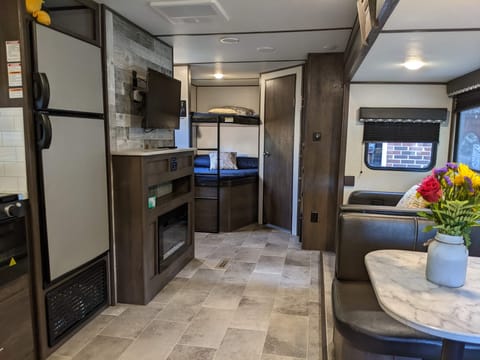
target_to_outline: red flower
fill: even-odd
[[[427,202],[434,203],[438,201],[442,195],[441,184],[432,174],[424,179],[419,187],[418,187],[417,191]]]

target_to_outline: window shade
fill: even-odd
[[[457,112],[470,109],[476,107],[480,106],[480,89],[468,92],[458,95],[455,97],[454,108],[454,112]]]
[[[364,125],[364,131],[363,142],[422,142],[426,143],[439,141],[439,137],[440,123],[419,123],[397,122],[366,122]]]
[[[399,122],[420,123],[443,122],[447,120],[448,110],[445,108],[378,108],[362,107],[359,111],[359,117],[361,122]]]
[[[431,143],[439,141],[440,122],[441,123],[447,120],[448,112],[447,108],[368,108],[364,107],[359,110],[360,121],[364,123],[364,142],[420,142]]]

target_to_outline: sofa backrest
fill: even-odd
[[[417,216],[418,209],[406,209],[377,206],[346,205],[341,207],[338,224],[339,228],[336,247],[336,276],[338,280],[368,281],[369,279],[364,262],[365,255],[372,251],[383,249],[394,249],[418,251],[426,251],[427,247],[423,244],[435,236],[436,230],[426,232],[422,231],[432,222]],[[472,232],[472,245],[469,250],[470,256],[480,256],[480,227],[473,227]]]
[[[378,205],[383,206],[395,206],[400,200],[404,193],[402,192],[385,192],[365,190],[358,190],[352,192],[349,196],[348,200],[348,204]]]

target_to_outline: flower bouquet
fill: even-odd
[[[427,226],[423,231],[437,230],[435,238],[428,242],[428,252],[426,264],[426,279],[441,286],[456,287],[463,286],[466,276],[468,257],[467,247],[471,244],[471,227],[480,225],[480,176],[464,164],[447,163],[443,168],[434,169],[432,174],[424,179],[417,189],[417,196],[423,198],[431,212],[420,211],[418,215],[432,221],[434,225]]]
[[[432,220],[435,223],[424,230],[429,231],[433,228],[438,230],[438,232],[446,235],[463,236],[467,248],[471,242],[470,236],[471,227],[480,225],[478,222],[480,219],[480,176],[464,164],[447,163],[445,167],[434,169],[432,174],[424,179],[417,190],[417,197],[421,197],[428,203],[427,207],[431,209],[431,213],[423,212],[419,212],[419,216]]]

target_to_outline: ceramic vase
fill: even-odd
[[[454,288],[463,286],[465,282],[468,258],[468,251],[464,243],[463,236],[456,236],[437,233],[428,246],[428,251],[426,269],[426,278],[431,282],[440,285]]]

